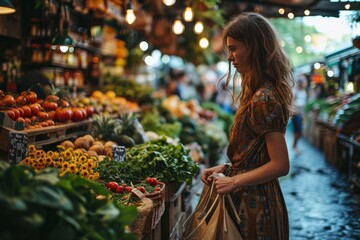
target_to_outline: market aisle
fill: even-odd
[[[354,240],[359,239],[360,233],[360,204],[350,192],[346,174],[340,172],[325,161],[323,153],[317,149],[304,139],[301,139],[298,146],[302,150],[300,155],[296,156],[291,147],[292,139],[293,135],[290,127],[286,134],[286,139],[289,151],[291,165],[290,172],[287,176],[280,178],[280,181],[287,206],[289,215],[290,227],[290,240]],[[194,196],[191,200],[192,208],[195,208],[203,185],[198,182],[191,190]]]
[[[345,240],[359,239],[360,233],[360,205],[355,196],[350,193],[346,174],[340,172],[325,161],[323,153],[314,147],[303,138],[299,143],[299,147],[302,151],[297,157],[291,147],[293,134],[289,128],[286,135],[289,151],[291,166],[290,172],[287,176],[280,179],[281,184],[285,200],[288,208],[290,225],[290,240],[297,240],[309,239],[320,240]]]

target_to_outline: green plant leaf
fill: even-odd
[[[98,215],[102,222],[103,221],[110,221],[115,219],[119,216],[120,212],[120,210],[114,206],[115,205],[111,202],[109,201],[104,205],[100,207],[100,208],[96,210],[95,214]]]
[[[73,206],[71,202],[66,195],[65,196],[61,190],[51,186],[38,186],[35,188],[31,190],[33,191],[29,191],[29,200],[31,200],[37,203],[47,207],[64,209],[64,210],[71,211],[73,210]]]

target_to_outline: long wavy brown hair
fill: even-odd
[[[275,30],[267,19],[261,15],[256,13],[241,13],[229,22],[224,28],[223,37],[224,47],[228,36],[245,44],[248,50],[247,59],[250,71],[240,73],[241,81],[241,88],[240,93],[235,93],[238,88],[239,80],[239,74],[231,72],[231,63],[229,60],[229,71],[226,76],[226,85],[227,87],[233,78],[233,92],[232,94],[234,102],[240,103],[237,114],[241,114],[249,106],[252,97],[265,80],[271,82],[274,87],[277,94],[273,94],[282,105],[288,117],[292,114],[292,88],[294,84],[293,73],[292,75],[290,60],[284,52],[281,46]]]

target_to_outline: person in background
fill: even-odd
[[[303,122],[304,114],[304,108],[307,102],[307,97],[306,86],[307,84],[306,77],[301,75],[297,81],[296,80],[296,85],[293,91],[293,98],[294,114],[292,118],[293,127],[294,135],[293,145],[292,146],[294,150],[296,155],[300,154],[300,150],[298,148],[298,142],[302,135]]]
[[[287,210],[278,179],[280,177],[288,174],[289,168],[289,158],[284,134],[290,117],[292,113],[292,94],[293,78],[289,59],[285,54],[274,29],[267,19],[256,13],[241,13],[224,27],[224,42],[228,51],[228,60],[236,70],[233,81],[233,90],[238,89],[237,83],[241,83],[241,93],[233,92],[234,101],[239,103],[234,119],[234,124],[231,130],[227,151],[227,155],[231,163],[225,165],[221,164],[204,170],[202,174],[202,180],[206,185],[214,181],[217,193],[221,195],[229,194],[235,205],[236,212],[240,215],[241,222],[238,224],[235,218],[235,212],[226,201],[225,206],[230,213],[233,222],[244,240],[263,239],[289,240],[289,230]],[[228,85],[233,75],[230,66],[225,83]],[[214,176],[211,174],[225,172],[225,177]],[[217,226],[224,226],[220,222]],[[240,75],[242,82],[238,81]]]

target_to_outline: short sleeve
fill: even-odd
[[[287,121],[285,121],[283,109],[280,103],[276,101],[271,91],[267,89],[259,89],[255,94],[252,99],[252,101],[249,110],[249,122],[250,126],[254,132],[258,135],[262,135],[272,131],[281,132],[285,132]]]

